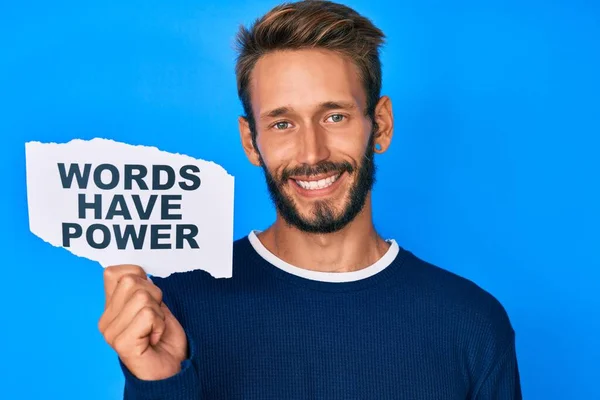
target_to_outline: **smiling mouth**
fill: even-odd
[[[316,190],[328,188],[330,186],[340,177],[342,173],[337,173],[337,174],[324,178],[317,180],[306,180],[296,179],[292,178],[300,187],[306,190]]]

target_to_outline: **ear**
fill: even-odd
[[[256,166],[260,166],[261,164],[259,153],[255,147],[252,138],[252,133],[248,121],[243,115],[238,118],[238,123],[241,140],[244,150],[248,159],[252,164]]]
[[[387,96],[382,96],[375,107],[375,120],[378,126],[378,130],[375,134],[375,153],[384,153],[390,146],[393,134],[393,123],[394,123],[391,99]]]

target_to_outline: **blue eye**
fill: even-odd
[[[277,122],[272,126],[278,130],[283,130],[287,128],[289,124],[289,122],[285,121],[279,121],[281,122]]]
[[[328,119],[332,118],[332,122],[341,122],[345,117],[344,115],[340,114],[332,114]]]

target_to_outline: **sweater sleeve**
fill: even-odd
[[[118,359],[125,377],[124,400],[197,400],[201,398],[201,391],[199,373],[199,357],[197,344],[186,328],[186,322],[184,313],[175,295],[177,291],[172,288],[178,283],[171,279],[152,277],[151,281],[163,291],[163,300],[175,317],[182,325],[187,336],[189,357],[181,363],[181,370],[174,376],[161,380],[149,381],[139,379]]]
[[[490,370],[488,375],[484,379],[474,394],[473,400],[522,400],[519,371],[516,354],[515,345],[513,340]]]
[[[200,391],[199,376],[197,370],[195,342],[188,337],[188,343],[190,350],[190,357],[181,363],[181,370],[175,375],[165,379],[152,381],[142,380],[133,375],[119,358],[119,363],[125,377],[124,395],[123,400],[200,400]]]

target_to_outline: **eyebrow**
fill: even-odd
[[[340,101],[329,101],[318,104],[318,111],[325,111],[335,109],[340,109],[351,110],[356,108],[356,104],[352,102]],[[282,106],[269,111],[265,112],[260,115],[260,119],[275,118],[287,114],[294,112],[293,108],[284,106]]]

